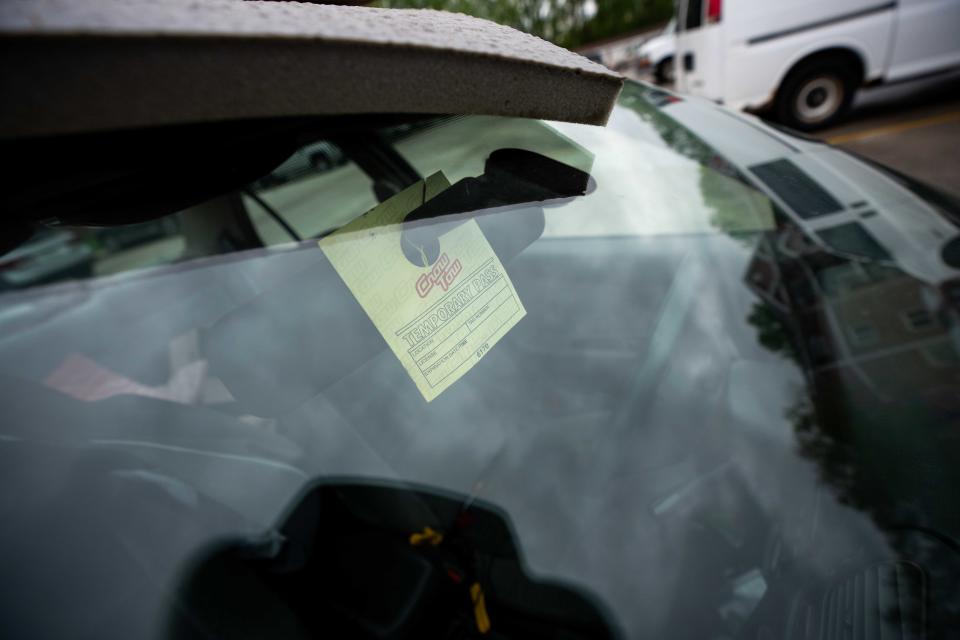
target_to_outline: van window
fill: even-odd
[[[702,0],[688,0],[684,21],[685,29],[690,30],[701,28],[703,11]]]

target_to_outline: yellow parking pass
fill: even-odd
[[[439,236],[439,252],[430,257],[420,246],[411,249],[421,266],[416,265],[403,251],[402,222],[409,213],[450,185],[447,179],[439,172],[402,191],[335,233],[321,240],[320,247],[388,344],[427,401],[431,401],[468,371],[525,315],[525,310],[505,270],[476,222],[472,219],[453,228]]]

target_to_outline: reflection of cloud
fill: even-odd
[[[598,181],[598,188],[594,193],[547,212],[545,237],[633,236],[714,232],[710,222],[710,213],[697,186],[699,178],[699,164],[627,132],[554,123],[559,131],[596,154],[592,174]],[[638,126],[647,126],[638,120]]]

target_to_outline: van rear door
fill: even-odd
[[[724,78],[725,42],[723,38],[723,0],[679,0],[677,7],[677,52],[675,58],[677,85],[678,90],[718,101],[724,101]]]

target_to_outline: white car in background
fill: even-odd
[[[955,0],[902,0],[896,3],[877,0],[681,0],[678,4],[677,48],[679,52],[678,88],[684,92],[706,97],[736,109],[771,109],[777,120],[801,131],[828,126],[839,119],[850,106],[859,87],[894,82],[948,70],[960,64],[960,3]]]
[[[674,67],[676,20],[672,19],[660,33],[642,44],[638,50],[639,67],[651,69],[657,82],[663,84],[673,83],[675,78]]]

